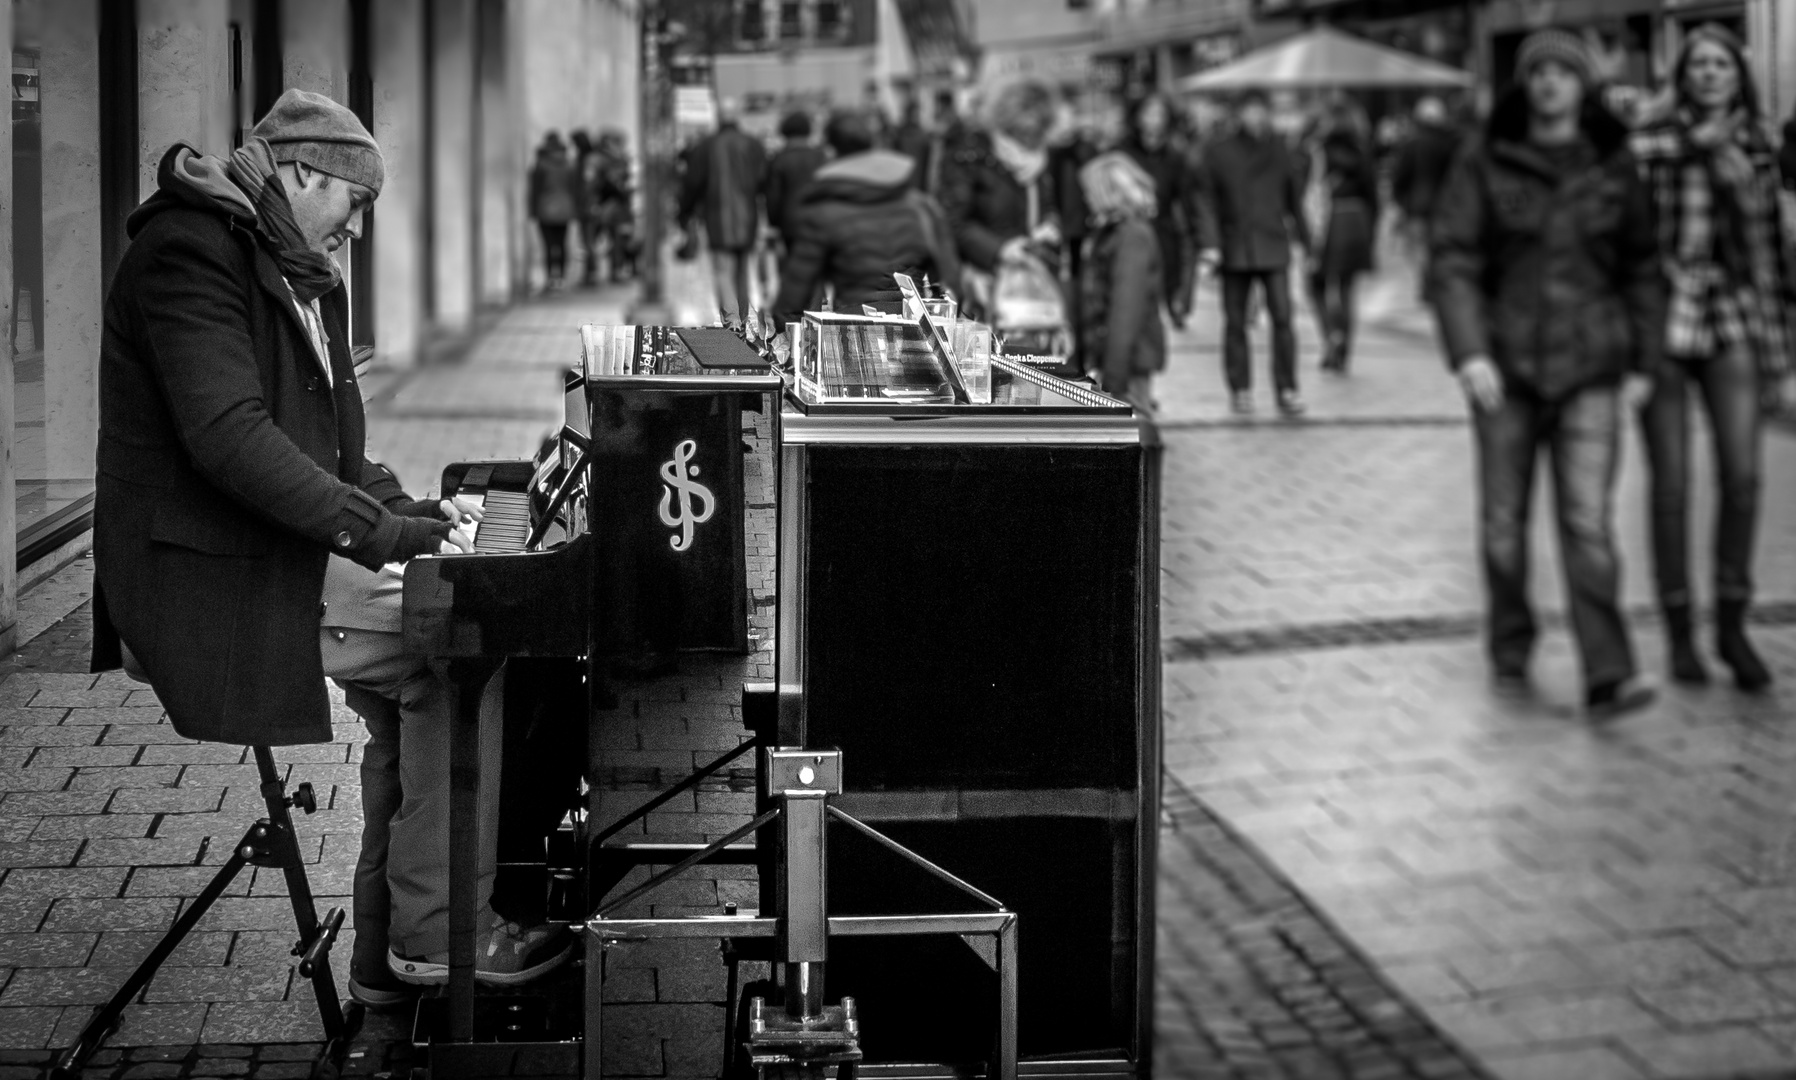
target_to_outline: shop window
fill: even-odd
[[[848,32],[848,22],[844,4],[839,0],[817,0],[815,12],[817,38],[824,40],[834,40],[846,37]]]
[[[762,43],[767,37],[765,10],[761,0],[742,0],[738,10],[738,37],[743,44],[753,46]]]
[[[72,485],[75,478],[51,478],[48,466],[45,360],[46,348],[42,154],[42,117],[40,91],[42,0],[14,0],[11,13],[13,42],[12,63],[12,284],[9,338],[15,378],[14,446],[17,527],[21,540],[90,488],[90,481],[78,492]]]
[[[803,4],[798,0],[780,0],[778,11],[778,30],[780,41],[798,41],[804,37]]]

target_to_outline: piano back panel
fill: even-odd
[[[747,571],[744,548],[746,507],[741,393],[641,389],[588,383],[593,458],[587,487],[586,514],[599,548],[594,599],[594,650],[597,655],[683,649],[747,652]]]
[[[1150,867],[1157,784],[1144,793],[1140,777],[1157,775],[1157,495],[1152,460],[1141,446],[918,445],[906,446],[810,445],[804,449],[804,512],[795,557],[802,562],[803,731],[782,730],[783,740],[844,751],[845,808],[1003,901],[1020,915],[1020,1050],[1024,1055],[1091,1054],[1130,1057],[1139,1051],[1150,1005],[1140,989],[1152,964],[1152,898],[1139,896],[1144,864]],[[865,1020],[870,1061],[978,1050],[991,982],[962,943],[866,939],[832,944],[829,994],[855,993]],[[977,910],[977,902],[948,891],[857,838],[835,837],[831,847],[831,910],[866,913]],[[928,1045],[895,1042],[893,1032],[916,1032]]]

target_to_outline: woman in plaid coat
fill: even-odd
[[[1763,690],[1772,678],[1745,635],[1744,622],[1752,591],[1751,569],[1760,489],[1759,448],[1762,417],[1796,401],[1785,312],[1796,291],[1778,198],[1780,172],[1772,144],[1764,130],[1750,70],[1738,39],[1720,26],[1703,26],[1689,36],[1674,67],[1676,110],[1632,134],[1632,148],[1653,194],[1668,288],[1664,363],[1642,420],[1651,471],[1651,535],[1659,600],[1664,611],[1673,677],[1683,683],[1702,684],[1708,677],[1694,644],[1688,544],[1690,435],[1689,398],[1696,396],[1707,411],[1719,476],[1720,504],[1715,539],[1717,650],[1742,690]]]

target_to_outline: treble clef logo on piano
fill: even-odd
[[[715,509],[716,501],[711,491],[695,479],[700,469],[690,463],[697,449],[695,440],[687,439],[676,445],[673,458],[660,467],[661,478],[667,486],[662,493],[659,506],[659,518],[666,525],[681,531],[670,539],[670,546],[677,552],[689,549],[693,541],[694,526],[709,521]],[[676,496],[679,506],[677,517],[671,510]],[[694,499],[703,507],[694,513]]]

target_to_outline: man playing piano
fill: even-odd
[[[95,518],[95,671],[131,662],[152,685],[178,733],[188,738],[276,746],[329,741],[333,735],[319,638],[327,563],[349,560],[359,566],[338,606],[380,606],[380,567],[468,544],[450,531],[461,506],[411,499],[390,474],[365,460],[363,409],[347,344],[347,296],[333,252],[360,233],[362,212],[380,192],[385,164],[377,144],[351,112],[327,97],[289,89],[230,159],[208,158],[177,144],[159,162],[157,192],[131,215],[126,228],[132,242],[121,261],[104,309]],[[421,981],[438,981],[447,946],[447,813],[386,845],[407,850],[410,876],[392,900],[392,964]],[[388,970],[386,910],[374,900],[387,863],[383,821],[368,829],[356,884],[356,942],[351,991],[377,1006],[401,1000]],[[485,974],[514,982],[565,957],[566,942],[501,921],[479,951]],[[446,725],[445,695],[401,695],[394,723],[371,723],[366,759],[393,761],[406,726]],[[422,775],[448,767],[442,758],[414,763]],[[398,776],[365,772],[364,783],[395,784]],[[396,693],[399,683],[378,678],[375,689]],[[353,679],[359,673],[338,663],[332,673]]]

